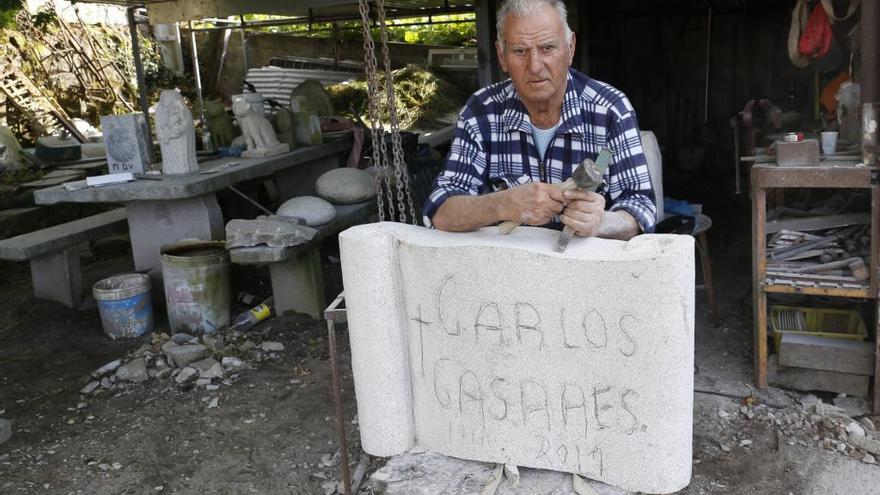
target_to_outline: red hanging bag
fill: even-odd
[[[826,12],[821,4],[817,4],[814,9],[809,18],[806,26],[798,44],[798,52],[804,56],[811,58],[822,58],[828,53],[833,38],[832,27]]]

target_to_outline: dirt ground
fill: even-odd
[[[256,342],[270,339],[286,345],[278,358],[252,364],[254,369],[228,374],[216,392],[190,385],[182,387],[168,379],[154,379],[92,396],[79,393],[95,369],[140,347],[145,340],[111,341],[103,336],[97,311],[74,311],[31,297],[28,271],[24,265],[0,265],[0,417],[14,420],[12,439],[0,445],[0,493],[115,494],[320,494],[340,480],[325,323],[300,315],[277,317],[259,325],[248,337]],[[875,494],[880,492],[880,466],[865,462],[865,452],[826,442],[828,434],[805,419],[804,394],[774,389],[759,392],[751,388],[751,311],[748,236],[741,231],[711,236],[722,323],[717,329],[709,325],[703,293],[697,295],[694,433],[694,474],[690,486],[680,493],[783,494]],[[341,328],[342,384],[352,463],[360,454],[345,331]],[[126,261],[106,256],[86,267],[91,280],[124,269]],[[326,262],[327,295],[341,288],[338,264]],[[267,289],[260,273],[249,273],[243,284],[260,297]],[[370,471],[384,465],[383,459],[372,459]],[[335,254],[333,246],[325,246],[324,259]],[[829,402],[834,396],[820,395]]]

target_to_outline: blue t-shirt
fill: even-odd
[[[540,129],[533,125],[532,126],[532,135],[537,149],[541,159],[543,162],[546,151],[548,148],[550,143],[553,139],[561,123],[561,119],[556,125],[548,129]]]

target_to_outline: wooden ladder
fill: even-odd
[[[63,131],[67,131],[80,142],[86,142],[86,138],[73,124],[66,113],[56,102],[41,91],[26,74],[15,66],[19,65],[9,58],[3,58],[2,63],[7,68],[0,71],[0,90],[11,104],[16,108],[29,123],[32,130],[37,136],[48,135],[60,135]]]

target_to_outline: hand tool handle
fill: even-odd
[[[499,224],[498,227],[499,232],[503,235],[507,235],[513,230],[521,224],[521,222],[513,221],[504,221]],[[561,183],[553,184],[553,186],[563,192],[578,189],[573,179],[570,178]]]
[[[511,221],[504,221],[498,225],[498,231],[503,235],[507,235],[518,226],[522,223],[519,222]]]

